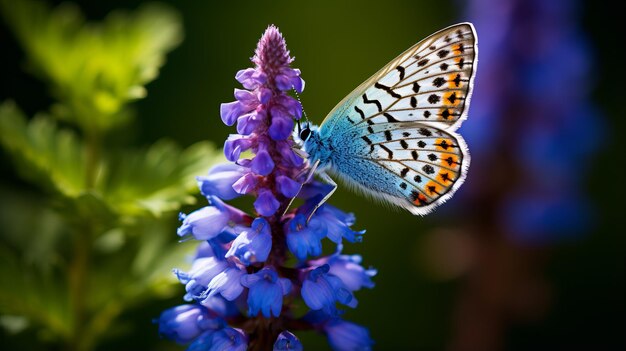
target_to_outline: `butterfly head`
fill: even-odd
[[[293,139],[299,146],[303,146],[311,137],[317,130],[317,126],[311,124],[307,118],[304,122],[298,121],[297,126],[297,131],[294,131]]]
[[[299,136],[302,141],[305,142],[307,141],[311,134],[311,130],[307,124],[299,133]]]

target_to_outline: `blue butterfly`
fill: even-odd
[[[461,23],[436,32],[404,52],[359,86],[338,104],[328,115],[319,127],[308,123],[300,130],[297,141],[318,176],[334,187],[314,209],[312,213],[332,195],[337,186],[328,173],[336,175],[349,186],[384,202],[404,208],[416,215],[424,215],[451,197],[464,181],[471,160],[463,137],[455,133],[467,115],[477,63],[477,37],[472,23]]]

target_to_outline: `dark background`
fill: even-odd
[[[454,206],[455,198],[431,216],[420,218],[373,203],[340,187],[331,201],[335,206],[357,214],[357,229],[367,228],[364,243],[347,245],[346,252],[363,254],[365,264],[379,269],[375,289],[358,292],[359,307],[344,315],[347,319],[369,327],[377,349],[488,349],[492,347],[510,350],[562,348],[625,349],[625,229],[623,217],[625,141],[621,134],[625,127],[623,103],[624,84],[623,63],[623,32],[598,0],[581,3],[580,25],[587,38],[589,54],[595,59],[590,81],[591,98],[599,109],[605,129],[597,153],[590,161],[580,165],[579,171],[587,174],[583,189],[595,212],[592,226],[581,235],[540,244],[503,244],[504,249],[480,250],[481,240],[459,238],[463,220],[479,210],[471,205]],[[236,72],[251,65],[249,61],[259,37],[268,24],[276,24],[286,37],[288,47],[296,58],[293,66],[301,69],[307,86],[301,97],[306,112],[311,120],[320,123],[329,110],[350,91],[398,54],[435,30],[467,19],[459,2],[442,1],[344,2],[172,2],[171,6],[181,12],[185,30],[185,41],[169,55],[158,79],[148,85],[148,98],[137,102],[138,120],[120,134],[135,137],[139,144],[149,143],[161,137],[168,137],[185,146],[207,138],[219,146],[234,129],[224,126],[219,119],[219,104],[233,100],[232,90],[239,85],[233,77]],[[484,252],[519,255],[518,265],[532,267],[524,270],[540,291],[521,303],[517,311],[504,307],[498,312],[477,308],[476,318],[468,318],[463,310],[469,295],[482,290],[474,285],[490,283],[475,277],[481,264],[498,265],[498,259],[483,259]],[[51,100],[43,83],[24,72],[22,52],[4,23],[0,23],[0,100],[13,99],[30,115],[47,108]],[[181,285],[180,295],[165,301],[149,301],[122,317],[135,327],[129,336],[102,345],[100,349],[175,349],[169,341],[159,339],[156,327],[150,321],[163,309],[179,303],[183,293]],[[76,1],[90,20],[102,19],[112,8],[135,9],[140,2],[115,0],[106,2]],[[0,152],[1,181],[20,187],[29,187],[17,179],[7,158]],[[307,350],[326,347],[323,338],[313,334],[299,333]],[[472,329],[486,331],[469,338],[463,336],[464,323],[485,323],[496,324]],[[432,239],[437,230],[452,230],[452,247]],[[467,253],[466,247],[472,248],[467,261],[457,262],[453,256]],[[471,184],[474,169],[470,169],[466,185]],[[463,347],[458,348],[460,340],[471,340]],[[11,343],[26,337],[17,335]],[[480,84],[481,66],[476,83]],[[486,304],[493,308],[504,304]],[[467,124],[472,123],[472,109]]]

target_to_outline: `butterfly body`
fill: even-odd
[[[385,202],[405,208],[415,214],[425,214],[451,197],[464,180],[469,164],[469,155],[464,139],[455,132],[467,115],[475,71],[477,52],[475,31],[470,23],[461,23],[433,34],[399,56],[357,88],[335,107],[320,126],[307,126],[300,135],[302,149],[307,153],[309,162],[316,166],[316,173],[335,186],[327,172],[336,175],[348,185]]]

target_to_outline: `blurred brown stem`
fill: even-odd
[[[90,260],[95,228],[89,218],[86,218],[75,232],[74,240],[73,259],[70,264],[69,271],[69,290],[70,304],[72,316],[72,331],[70,340],[68,342],[68,349],[75,351],[85,351],[92,348],[95,337],[92,333],[87,333],[88,317],[86,306],[87,298],[89,294],[88,287],[88,276],[90,264]],[[86,140],[86,190],[88,191],[94,188],[96,182],[98,167],[100,160],[101,139],[98,131],[88,131],[85,138]]]

